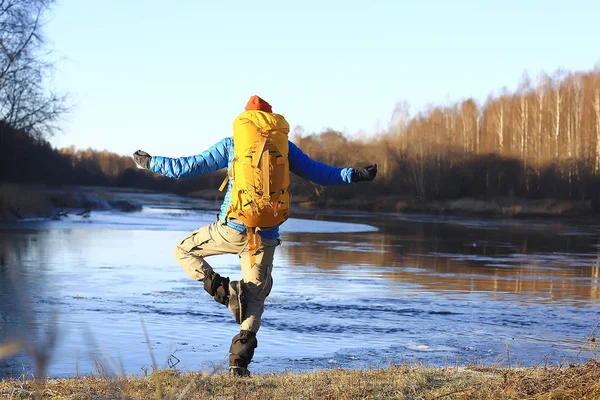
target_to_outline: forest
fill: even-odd
[[[381,198],[409,198],[419,202],[466,198],[489,200],[500,198],[591,201],[594,209],[598,208],[600,175],[600,69],[587,72],[571,72],[557,71],[551,75],[543,74],[534,83],[525,75],[514,92],[503,91],[489,96],[483,105],[472,99],[428,108],[412,115],[406,102],[397,104],[388,131],[367,137],[350,138],[335,130],[305,135],[291,133],[291,139],[313,158],[334,166],[360,166],[376,161],[379,166],[379,175],[368,192],[357,191],[354,185],[339,187],[324,187],[294,178],[291,189],[297,199],[327,203],[354,198],[364,199],[365,204],[375,204]],[[0,182],[47,183],[57,185],[95,185],[139,188],[178,193],[184,195],[203,190],[216,189],[224,175],[224,171],[193,179],[171,180],[151,174],[136,167],[131,157],[92,149],[80,150],[73,148],[53,149],[44,138],[13,127],[3,120],[0,124]]]
[[[407,196],[422,201],[469,198],[488,200],[500,198],[545,199],[591,201],[595,210],[598,206],[598,189],[600,165],[600,71],[596,69],[589,72],[571,72],[557,71],[551,75],[543,74],[534,83],[525,75],[513,93],[503,90],[498,94],[489,96],[484,104],[478,104],[473,98],[443,106],[435,106],[411,116],[408,103],[399,103],[396,108],[388,132],[367,139],[349,140],[339,133],[333,131],[297,138],[296,143],[314,158],[335,165],[359,165],[370,160],[378,161],[380,174],[370,195],[390,195]],[[313,187],[313,197],[342,197],[353,196],[350,188],[325,188]]]

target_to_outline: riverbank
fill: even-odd
[[[469,198],[433,201],[420,201],[412,197],[400,196],[386,196],[368,197],[358,194],[355,198],[343,200],[324,199],[315,201],[304,199],[300,196],[294,197],[294,205],[305,208],[335,208],[379,212],[418,213],[441,215],[466,215],[520,218],[549,216],[556,217],[577,217],[594,215],[591,201],[562,201],[551,199],[538,199],[534,200],[514,198],[500,198],[485,200]],[[69,213],[88,213],[94,210],[103,210],[114,209],[126,212],[141,210],[142,204],[136,201],[135,193],[159,194],[155,192],[137,189],[106,187],[52,187],[45,185],[0,184],[0,221],[12,221],[31,218],[60,218]],[[218,201],[222,200],[224,194],[215,190],[202,190],[191,193],[187,198],[191,201],[195,200]]]
[[[569,400],[600,399],[600,362],[593,360],[581,365],[526,368],[469,367],[431,368],[417,365],[395,366],[379,369],[357,370],[321,370],[316,372],[267,374],[256,375],[249,378],[234,378],[225,373],[195,372],[184,373],[173,370],[163,370],[146,377],[110,377],[99,375],[92,375],[67,379],[51,379],[36,381],[26,378],[0,381],[0,396],[10,399],[89,399],[112,399],[116,398],[143,399],[157,398],[178,399],[362,399],[557,399]]]
[[[574,217],[590,215],[594,214],[591,201],[566,201],[551,199],[527,199],[504,197],[485,200],[470,198],[430,201],[421,201],[413,197],[396,195],[380,196],[370,196],[364,193],[357,193],[356,197],[342,200],[328,199],[311,200],[298,196],[294,196],[293,204],[305,208],[334,208],[378,212],[419,213],[441,215],[464,215],[510,217],[532,217],[553,216]],[[191,197],[209,200],[222,200],[223,194],[215,190],[203,190],[190,193]]]
[[[135,201],[133,196],[125,197],[121,194],[132,192],[126,189],[103,187],[53,187],[41,184],[37,185],[29,184],[25,185],[1,183],[0,188],[0,221],[14,221],[35,218],[50,218],[57,219],[72,214],[86,215],[95,210],[116,210],[127,212],[141,210],[142,204]],[[133,192],[140,192],[153,193],[148,191],[141,191],[137,189]]]

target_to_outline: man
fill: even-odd
[[[240,137],[239,126],[234,121],[234,138],[227,137],[197,156],[177,158],[153,157],[140,150],[133,154],[138,165],[151,171],[176,179],[200,176],[227,167],[229,172],[228,189],[217,221],[192,232],[176,245],[175,257],[187,274],[204,285],[204,289],[219,303],[229,307],[240,326],[240,333],[234,336],[230,349],[230,373],[237,376],[249,376],[248,365],[251,361],[257,344],[256,334],[259,330],[265,301],[271,290],[273,261],[275,249],[280,243],[278,226],[261,226],[251,230],[237,216],[232,210],[239,210],[241,202],[237,202],[239,196],[248,190],[238,190],[232,197],[236,167],[232,167],[241,157],[234,157],[234,139]],[[284,128],[284,142],[290,171],[301,177],[322,185],[350,184],[354,182],[373,180],[377,173],[377,164],[358,169],[350,168],[336,168],[313,160],[286,138],[290,127],[281,115],[272,113],[271,105],[257,96],[252,96],[245,108],[247,114],[255,113],[264,120],[275,120],[272,130]],[[241,264],[242,280],[231,281],[215,272],[204,258],[219,254],[238,254]],[[246,180],[247,174],[238,172],[239,181]],[[277,151],[267,149],[263,158],[270,158],[269,154]],[[267,164],[266,170],[278,169]],[[267,182],[283,179],[267,178]],[[261,129],[259,134],[270,129]],[[284,202],[274,201],[278,205]],[[289,176],[284,180],[289,183]],[[278,211],[275,206],[274,216]],[[289,174],[287,167],[284,173]]]

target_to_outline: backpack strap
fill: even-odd
[[[227,174],[224,180],[219,188],[219,192],[220,191],[222,192],[225,188],[229,180],[229,174]]]
[[[247,227],[248,249],[249,256],[251,268],[256,264],[256,252],[258,247],[260,243],[259,229],[255,228]]]
[[[265,148],[262,155],[262,192],[263,190],[262,198],[263,204],[271,203],[270,186],[270,158],[269,149]]]
[[[262,158],[268,138],[270,134],[270,130],[265,130],[263,131],[262,131],[259,139],[258,140],[256,149],[252,157],[252,166],[256,168],[259,164]]]
[[[230,179],[230,174],[232,178],[235,170],[234,167],[234,166],[237,161],[238,161],[237,158],[234,158],[232,162],[232,164],[226,175],[225,179],[224,180],[218,190],[222,192],[225,188],[227,184]]]

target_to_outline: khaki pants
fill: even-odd
[[[241,287],[244,298],[244,317],[239,330],[259,331],[261,319],[264,309],[264,303],[271,290],[273,281],[272,276],[273,260],[275,249],[280,243],[279,239],[269,239],[261,238],[255,257],[255,264],[251,266],[248,248],[248,242],[246,234],[228,226],[221,221],[217,221],[192,232],[177,245],[175,251],[175,257],[187,274],[195,280],[202,281],[206,275],[211,273],[213,269],[204,258],[221,254],[238,254],[240,259],[242,276]]]

